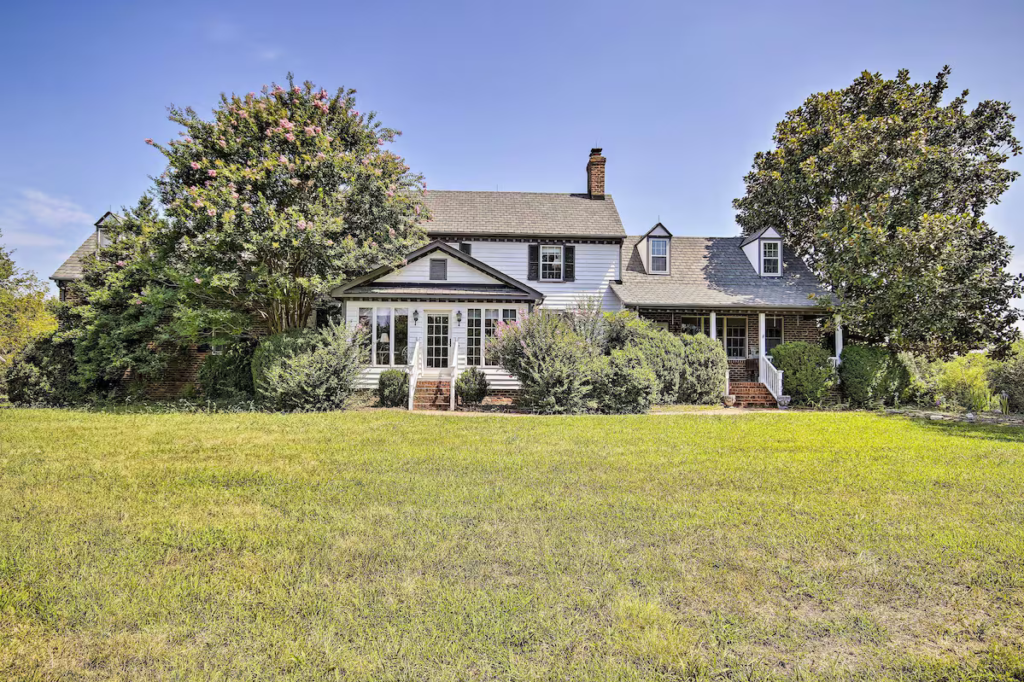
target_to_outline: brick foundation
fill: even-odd
[[[520,392],[518,389],[499,389],[497,390],[488,390],[487,395],[482,402],[482,405],[510,405],[514,403]]]

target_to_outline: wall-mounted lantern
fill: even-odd
[[[414,325],[418,325],[419,317],[419,311],[418,309],[414,309],[412,315],[413,319],[413,323]]]
[[[460,310],[456,312],[456,316],[457,326],[461,326],[461,323],[463,315],[461,310]]]

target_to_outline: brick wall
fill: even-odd
[[[802,341],[816,344],[821,342],[824,335],[819,320],[815,315],[799,315],[789,312],[767,313],[767,317],[783,317],[783,342]],[[687,317],[699,316],[706,317],[705,326],[710,324],[710,313],[706,310],[675,310],[641,309],[639,313],[641,317],[665,324],[673,334],[683,333],[682,320]],[[721,313],[716,311],[716,315],[732,318],[742,317],[746,320],[747,338],[747,357],[756,357],[759,350],[759,313],[751,311],[740,311],[733,313]],[[748,369],[746,359],[729,359],[730,381],[757,381],[757,369]],[[710,332],[705,328],[705,334]]]

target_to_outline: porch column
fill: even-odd
[[[758,371],[759,377],[758,381],[764,383],[766,378],[765,378],[763,370],[766,351],[765,313],[761,312],[759,315],[759,336],[758,345],[759,350],[758,354],[759,360]]]
[[[837,365],[842,361],[840,360],[843,348],[843,335],[840,315],[835,315],[835,353],[837,360]]]
[[[717,339],[717,334],[716,315],[715,311],[710,311],[710,339]]]

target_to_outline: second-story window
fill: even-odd
[[[781,275],[781,255],[779,242],[770,241],[762,243],[762,275]]]
[[[662,274],[668,273],[669,266],[668,249],[668,239],[658,238],[651,238],[650,242],[651,272]]]
[[[540,279],[547,281],[561,281],[563,278],[563,252],[561,246],[542,245],[540,248]]]

